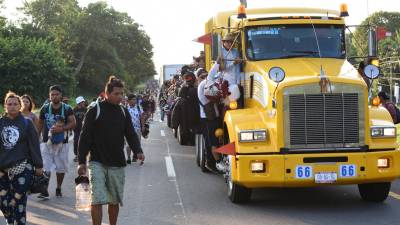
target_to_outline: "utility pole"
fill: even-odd
[[[392,64],[390,64],[390,81],[389,85],[390,89],[390,101],[393,102],[392,91],[393,74],[393,71]]]

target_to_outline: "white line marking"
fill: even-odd
[[[396,193],[392,192],[389,192],[389,195],[394,198],[398,200],[400,200],[400,195]]]
[[[161,132],[161,136],[165,137],[165,133],[164,130],[159,131]]]
[[[170,147],[169,147],[169,142],[168,142],[168,139],[166,139],[166,145],[167,145],[167,153],[168,153],[168,156],[165,157],[165,161],[166,161],[167,173],[168,174],[168,177],[172,177],[170,176],[170,173],[172,171],[174,173],[172,174],[175,179],[170,179],[170,181],[175,183],[176,193],[177,193],[178,201],[176,204],[178,204],[181,207],[184,224],[189,224],[187,223],[186,218],[186,211],[183,203],[182,196],[181,196],[180,189],[179,189],[179,185],[176,178],[175,170],[174,169],[172,158],[170,154]],[[172,170],[169,173],[168,170]],[[169,167],[170,169],[168,169]],[[170,164],[170,167],[169,164]]]
[[[167,156],[166,155],[165,160],[167,171],[168,177],[176,177],[176,175],[173,164],[171,156]]]

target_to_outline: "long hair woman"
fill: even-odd
[[[38,134],[31,120],[25,118],[20,112],[22,103],[20,97],[12,92],[8,92],[4,101],[5,113],[0,119],[0,208],[6,220],[7,224],[26,224],[26,215],[27,193],[31,186],[33,181],[33,176],[35,172],[39,176],[43,174],[43,165],[40,151]]]
[[[21,112],[23,116],[32,121],[35,126],[36,129],[38,126],[39,119],[38,118],[33,112],[34,108],[35,110],[35,105],[32,98],[28,95],[26,94],[22,96],[21,97],[21,101],[22,105]]]

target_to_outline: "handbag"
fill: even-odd
[[[30,189],[30,193],[34,194],[35,193],[42,193],[46,191],[49,183],[49,178],[46,174],[44,172],[42,176],[37,176],[36,173],[33,177],[33,181]]]

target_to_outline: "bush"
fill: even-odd
[[[0,96],[2,100],[7,91],[11,90],[21,95],[26,93],[34,97],[36,104],[47,98],[49,86],[56,84],[61,85],[67,94],[71,94],[75,82],[60,50],[52,43],[47,40],[23,37],[7,37],[9,38],[0,37],[0,72],[1,76],[0,91]]]

